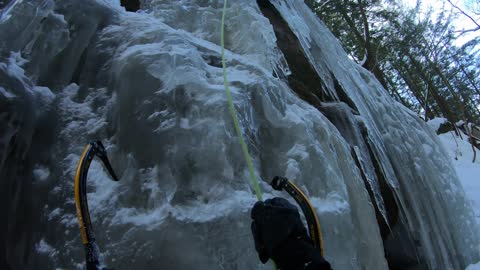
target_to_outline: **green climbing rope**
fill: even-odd
[[[228,105],[230,113],[232,117],[237,135],[239,138],[242,150],[250,173],[251,183],[256,194],[258,200],[263,201],[261,192],[256,175],[255,174],[251,157],[241,131],[238,119],[235,111],[227,77],[226,64],[224,53],[225,52],[224,37],[224,25],[228,0],[224,0],[224,4],[221,22],[221,53],[223,72],[224,81],[224,85],[227,97]],[[276,270],[277,268],[276,263],[272,259],[273,269]]]
[[[241,147],[250,173],[251,183],[259,201],[262,201],[262,194],[255,174],[251,157],[244,139],[234,107],[227,77],[226,63],[224,54],[225,50],[224,39],[224,25],[228,0],[225,0],[221,22],[221,53],[223,72],[224,81],[224,85],[227,97],[228,105],[230,113],[232,117],[237,135],[240,141]]]

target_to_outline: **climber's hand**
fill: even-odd
[[[300,241],[311,246],[311,241],[308,236],[305,228],[300,218],[297,208],[285,199],[281,198],[268,199],[264,202],[257,202],[251,210],[252,223],[251,227],[256,249],[263,264],[266,263],[270,257],[278,264],[289,247],[292,241],[296,242]]]
[[[302,269],[307,270],[331,270],[331,266],[321,255],[319,249],[314,247],[312,240],[310,239],[302,222],[297,208],[286,200],[282,198],[269,199],[264,202],[257,202],[251,210],[252,223],[251,228],[255,243],[255,247],[262,263],[266,263],[271,257],[280,270],[298,270]]]

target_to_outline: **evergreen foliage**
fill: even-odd
[[[462,120],[480,124],[480,62],[479,58],[480,38],[480,29],[459,30],[454,25],[455,16],[466,16],[467,12],[461,12],[445,8],[437,15],[431,11],[422,15],[419,11],[420,7],[408,8],[395,1],[387,0],[305,0],[308,4],[341,42],[351,58],[373,73],[389,93],[398,101],[429,119],[436,117],[444,117],[453,123]],[[467,0],[473,14],[478,13],[479,0]],[[459,39],[474,31],[474,37],[460,46]],[[448,2],[442,3],[446,6]]]

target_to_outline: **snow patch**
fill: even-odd
[[[17,96],[13,94],[9,92],[9,91],[2,87],[0,87],[0,94],[7,98],[8,99],[16,97]]]
[[[57,208],[53,210],[52,210],[48,216],[48,220],[51,221],[55,218],[60,216],[62,214],[63,210],[61,208]]]
[[[42,238],[39,243],[38,242],[35,246],[35,249],[37,252],[38,253],[47,255],[52,256],[57,254],[59,252],[55,249],[45,241],[46,240]]]
[[[117,211],[111,222],[113,224],[132,224],[136,226],[145,226],[149,229],[154,229],[160,224],[164,222],[167,217],[174,218],[179,221],[203,223],[227,216],[236,210],[242,212],[247,212],[253,206],[256,201],[256,197],[251,192],[243,191],[236,191],[226,197],[216,201],[199,204],[198,203],[186,205],[176,205],[166,204],[154,209],[151,211],[143,211],[132,208],[124,208]]]
[[[310,202],[317,212],[321,214],[328,213],[341,214],[350,211],[350,207],[348,202],[341,198],[341,196],[335,193],[331,193],[329,194],[328,194],[326,199],[323,199],[314,197],[310,198]]]
[[[428,121],[427,124],[430,127],[436,132],[440,126],[448,121],[446,118],[435,118],[433,119]]]
[[[467,270],[480,270],[480,262],[478,262],[478,263],[470,265],[465,269]]]
[[[40,105],[47,105],[49,104],[54,100],[55,96],[51,90],[47,87],[43,87],[37,86],[33,88],[34,93],[37,95],[39,102],[40,100]]]
[[[468,141],[467,136],[463,136],[463,138],[457,137],[453,132],[449,132],[438,136],[445,147],[453,163],[462,185],[468,198],[472,204],[477,222],[480,227],[480,151],[476,150],[477,159],[473,163],[474,150]]]
[[[50,174],[50,173],[49,169],[43,166],[37,164],[34,169],[33,172],[34,178],[39,181],[42,182],[46,181],[48,178]]]

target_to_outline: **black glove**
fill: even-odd
[[[322,258],[318,249],[314,247],[312,242],[300,218],[297,208],[285,199],[281,198],[268,199],[264,202],[257,202],[252,209],[251,214],[253,221],[251,227],[255,243],[255,247],[262,263],[266,263],[271,257],[275,262],[280,270],[298,270],[305,269],[326,270],[331,269],[329,264]]]

